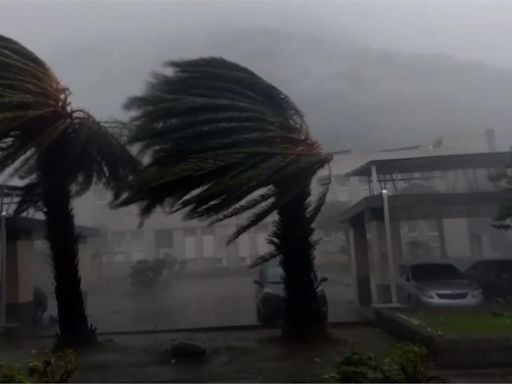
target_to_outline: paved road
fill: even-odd
[[[134,291],[128,284],[128,279],[117,280],[109,287],[90,287],[88,295],[88,312],[93,323],[103,331],[120,331],[150,329],[173,329],[197,327],[256,324],[256,317],[253,278],[249,276],[174,278],[149,292]],[[346,277],[329,277],[329,281],[324,285],[329,303],[330,321],[344,321],[357,319],[357,312],[353,303],[353,288]],[[49,311],[55,313],[54,309]]]

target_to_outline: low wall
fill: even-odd
[[[461,369],[478,369],[508,367],[512,365],[512,337],[456,337],[436,334],[434,330],[430,330],[420,323],[416,324],[407,319],[407,314],[401,314],[396,309],[386,308],[374,308],[374,316],[376,324],[386,331],[405,340],[422,344],[432,353],[436,366],[440,368]]]

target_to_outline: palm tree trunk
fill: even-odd
[[[46,220],[46,238],[50,246],[52,263],[54,275],[54,286],[58,312],[59,332],[57,343],[57,347],[77,347],[95,341],[96,337],[95,329],[89,325],[85,308],[78,262],[78,239],[75,228],[71,196],[71,184],[69,174],[69,165],[63,160],[62,155],[67,152],[62,146],[64,140],[51,146],[38,160],[38,168],[40,180],[42,184],[42,198],[45,210]]]
[[[308,200],[310,196],[309,186],[304,188],[302,183],[302,190],[278,209],[278,218],[274,232],[274,237],[277,242],[276,246],[281,256],[281,266],[284,272],[284,282],[286,295],[285,306],[285,321],[283,331],[284,335],[295,339],[314,337],[326,332],[326,321],[322,313],[317,293],[316,280],[316,274],[314,264],[314,248],[313,239],[314,229],[307,215]],[[293,188],[294,183],[288,183],[278,188],[278,193],[283,194],[289,193],[289,188]]]

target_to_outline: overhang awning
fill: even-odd
[[[38,218],[32,218],[20,216],[10,216],[12,217],[7,217],[6,222],[7,235],[8,239],[14,239],[23,236],[29,237],[33,239],[43,239],[45,232],[45,220]],[[77,235],[81,237],[95,237],[100,236],[101,232],[99,228],[77,225],[76,228]]]
[[[495,191],[489,192],[445,193],[413,194],[389,195],[390,220],[425,220],[451,218],[495,217],[498,207],[503,204],[512,204],[512,193],[508,191]],[[347,223],[364,218],[382,219],[383,212],[382,195],[374,195],[365,197],[341,213],[338,218],[340,222]]]

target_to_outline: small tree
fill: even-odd
[[[58,344],[64,346],[76,346],[96,340],[95,329],[89,324],[86,313],[78,264],[78,238],[74,222],[72,199],[88,190],[93,182],[99,182],[117,194],[125,181],[138,164],[118,139],[88,113],[71,107],[69,99],[70,91],[62,86],[53,71],[36,55],[16,41],[0,35],[0,171],[15,175],[26,181],[23,195],[17,207],[18,214],[31,206],[41,207],[46,217],[46,238],[50,245],[58,313],[59,327]]]

